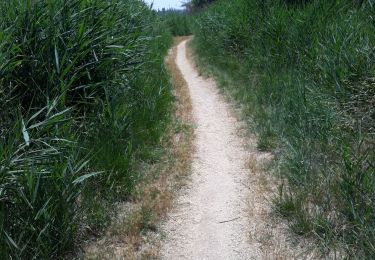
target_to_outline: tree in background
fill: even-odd
[[[182,5],[185,6],[188,12],[192,12],[197,11],[205,7],[206,7],[215,1],[216,0],[192,0],[187,2],[186,3]]]

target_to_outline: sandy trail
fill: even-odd
[[[235,117],[236,113],[220,94],[214,81],[200,76],[187,55],[186,40],[177,46],[177,56],[175,46],[170,53],[170,66],[178,102],[176,114],[184,124],[190,124],[193,120],[195,127],[194,150],[191,163],[191,149],[190,134],[185,135],[176,134],[170,155],[177,160],[172,168],[167,167],[157,182],[141,188],[142,196],[134,201],[132,215],[124,219],[128,222],[115,222],[108,236],[89,244],[85,250],[85,259],[160,259],[212,259],[216,260],[225,259],[320,259],[319,251],[315,251],[309,240],[297,240],[288,231],[286,222],[281,220],[274,212],[272,200],[280,183],[272,174],[264,172],[264,165],[272,160],[272,155],[257,150],[255,137],[246,131],[246,125]],[[161,228],[160,232],[149,232],[140,237],[139,229],[123,229],[131,223],[138,228],[143,218],[141,212],[146,208],[162,216],[170,207],[171,191],[185,183],[185,175],[191,165],[191,178],[187,185],[181,190],[175,204]],[[165,238],[160,244],[160,237],[165,234]]]
[[[193,115],[195,126],[195,145],[196,149],[192,167],[192,178],[188,188],[178,198],[176,207],[172,211],[164,228],[166,233],[166,242],[162,249],[162,259],[245,259],[258,258],[259,254],[256,249],[251,248],[247,240],[247,214],[246,196],[248,192],[242,183],[246,182],[246,170],[245,165],[247,154],[244,149],[244,142],[237,134],[238,121],[232,114],[230,107],[220,95],[214,81],[200,77],[198,73],[186,55],[186,40],[178,46],[176,63],[184,76],[189,88],[193,109]]]

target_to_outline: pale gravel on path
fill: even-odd
[[[244,142],[237,133],[239,123],[231,111],[230,107],[219,93],[215,82],[200,76],[186,55],[186,40],[178,46],[176,63],[184,76],[189,88],[193,109],[193,115],[195,126],[195,153],[193,161],[191,183],[181,194],[164,227],[166,235],[166,241],[162,248],[162,259],[258,259],[262,257],[259,247],[248,242],[248,215],[246,201],[249,190],[242,184],[247,182],[245,163],[249,157],[244,147]]]

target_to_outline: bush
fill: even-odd
[[[143,2],[137,0],[95,1],[63,0],[49,1],[9,0],[0,3],[0,126],[0,258],[25,258],[29,259],[58,257],[70,250],[78,241],[83,226],[88,224],[91,230],[105,225],[105,220],[108,216],[103,209],[115,197],[126,198],[139,178],[132,170],[132,162],[146,156],[145,152],[157,144],[169,119],[169,111],[172,98],[167,74],[164,69],[163,60],[171,40],[170,34],[166,32],[155,13],[148,9]]]
[[[202,60],[225,72],[242,84],[232,89],[233,96],[244,105],[247,116],[254,119],[259,137],[259,146],[263,149],[272,149],[277,141],[278,172],[288,180],[288,187],[281,192],[279,206],[299,234],[314,234],[326,251],[338,243],[345,249],[350,257],[369,258],[375,256],[375,208],[374,127],[375,117],[374,102],[375,92],[374,77],[375,61],[374,57],[375,23],[372,15],[374,8],[370,1],[299,1],[305,4],[291,8],[282,1],[237,0],[228,2],[220,1],[198,16],[194,44]],[[285,213],[286,208],[294,212]]]

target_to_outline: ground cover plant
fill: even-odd
[[[343,250],[351,258],[371,258],[375,256],[375,162],[374,146],[375,122],[375,59],[375,23],[373,15],[375,8],[373,1],[347,1],[343,0],[327,1],[314,0],[308,1],[275,1],[235,0],[231,1],[216,1],[213,5],[196,15],[197,20],[194,29],[195,38],[193,44],[202,66],[209,67],[221,80],[222,84],[242,106],[248,120],[258,134],[258,149],[273,151],[278,159],[274,169],[286,182],[280,188],[280,193],[275,205],[280,213],[290,220],[291,229],[298,234],[315,237],[324,253]]]
[[[0,2],[0,236],[0,258],[42,259],[60,257],[70,251],[87,233],[96,234],[108,224],[113,200],[126,199],[142,177],[134,169],[133,164],[140,160],[151,161],[159,158],[155,149],[169,121],[170,107],[172,102],[169,79],[164,67],[164,57],[171,42],[171,36],[155,12],[151,11],[141,0],[89,0],[49,1],[11,0]]]

